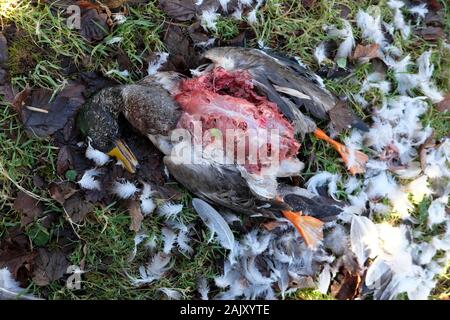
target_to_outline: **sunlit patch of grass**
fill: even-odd
[[[323,294],[318,291],[314,289],[301,289],[294,293],[295,294],[290,294],[287,299],[306,300],[335,300],[331,295],[327,294]]]

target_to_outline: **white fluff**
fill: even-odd
[[[180,231],[178,234],[176,241],[177,241],[177,245],[180,251],[184,253],[189,255],[193,253],[194,250],[193,249],[189,244],[189,242],[190,240],[186,231]]]
[[[234,12],[230,15],[235,19],[238,20],[242,20],[242,15],[243,11],[241,7],[237,7],[239,8],[236,8]]]
[[[144,216],[149,214],[153,212],[155,210],[156,206],[156,205],[152,198],[153,192],[150,185],[146,183],[144,183],[142,192],[140,196],[140,203],[141,211]]]
[[[323,294],[327,294],[329,286],[330,286],[331,278],[331,271],[329,265],[325,265],[322,271],[319,276],[318,283],[318,291]]]
[[[307,188],[308,191],[314,194],[319,195],[317,188],[326,184],[327,184],[328,189],[328,193],[333,199],[337,200],[336,198],[337,186],[336,182],[338,181],[339,177],[339,175],[324,171],[317,174],[310,178],[306,184]]]
[[[315,49],[314,52],[314,56],[318,64],[321,65],[324,60],[328,58],[327,53],[328,55],[325,42],[321,42]]]
[[[359,10],[356,17],[358,26],[361,30],[363,38],[373,42],[379,44],[382,49],[386,45],[386,41],[381,28],[381,18],[378,14],[375,18],[363,10]]]
[[[0,269],[0,300],[5,299],[13,299],[13,298],[18,296],[20,293],[24,291],[24,289],[20,288],[19,283],[18,283],[13,279],[12,275],[9,270],[5,267],[5,268]]]
[[[135,278],[128,275],[129,278],[132,285],[137,286],[143,285],[151,283],[156,280],[160,279],[172,266],[170,263],[171,260],[169,256],[161,253],[158,253],[153,256],[151,260],[147,266],[142,266],[139,268],[140,278]]]
[[[125,21],[126,23],[127,18],[126,16],[120,13],[116,13],[118,14],[113,14],[113,18],[114,22],[118,25],[123,24]]]
[[[254,8],[247,14],[247,20],[250,25],[256,24],[258,22],[257,15],[257,10],[258,9]]]
[[[351,57],[352,51],[355,45],[355,40],[353,34],[352,28],[350,24],[347,20],[343,20],[344,26],[344,40],[339,46],[336,55],[337,58]]]
[[[359,180],[356,177],[352,176],[347,180],[347,181],[345,184],[345,192],[349,195],[353,193],[361,184]]]
[[[388,6],[393,10],[394,14],[394,24],[395,28],[401,32],[403,38],[405,39],[409,37],[411,29],[409,25],[405,22],[401,9],[404,5],[405,4],[401,1],[395,0],[391,0],[388,2]]]
[[[206,278],[202,277],[198,282],[198,284],[197,289],[200,294],[202,300],[209,300],[209,297],[208,297],[210,289],[208,285],[208,282]]]
[[[429,228],[432,228],[434,224],[439,224],[447,220],[448,218],[446,212],[446,207],[448,200],[448,196],[444,196],[437,199],[433,200],[429,208],[428,209],[428,218],[427,223]]]
[[[170,202],[165,202],[164,204],[159,207],[157,211],[159,215],[164,217],[167,219],[172,219],[176,216],[182,211],[183,207],[183,205],[181,204],[174,204]]]
[[[86,171],[85,172],[82,177],[78,182],[81,188],[89,190],[101,190],[101,187],[99,181],[95,180],[95,177],[99,176],[101,174],[100,171],[94,168],[95,169],[90,169]]]
[[[441,92],[437,89],[435,85],[431,83],[431,79],[434,69],[434,65],[432,65],[430,61],[431,55],[431,50],[425,52],[417,59],[417,63],[419,71],[418,76],[420,80],[419,84],[421,89],[424,94],[428,97],[435,103],[437,103],[443,100],[443,96]]]
[[[360,267],[363,267],[367,259],[376,257],[379,253],[378,233],[375,224],[371,220],[366,217],[362,216],[354,216],[352,221],[350,233],[351,245],[351,249],[355,254],[359,263]]]
[[[216,31],[217,29],[216,22],[220,15],[221,14],[217,13],[217,9],[215,8],[210,8],[203,11],[202,10],[201,19],[201,25],[205,30],[206,31],[211,30]]]
[[[168,299],[173,300],[181,300],[182,296],[182,293],[177,289],[168,288],[162,287],[164,288],[159,288],[158,291],[162,292]]]
[[[158,71],[161,66],[166,63],[168,58],[169,54],[165,52],[157,52],[156,55],[156,59],[155,59],[148,64],[147,73],[149,75],[155,75]]]
[[[134,246],[131,254],[128,261],[130,262],[133,261],[136,256],[137,252],[137,248],[144,240],[149,238],[149,236],[141,233],[142,234],[136,234],[136,236],[134,238]]]
[[[132,182],[124,180],[125,181],[118,182],[120,181],[115,181],[112,188],[112,192],[120,198],[123,199],[128,199],[134,195],[135,193],[139,191],[139,190]]]
[[[88,146],[85,152],[86,159],[87,158],[93,161],[94,161],[97,166],[102,166],[106,164],[109,161],[110,157],[106,154],[92,147],[90,141],[88,141]]]
[[[221,4],[222,9],[225,13],[228,12],[228,3],[231,1],[229,0],[219,0],[220,6]]]
[[[430,188],[427,180],[427,176],[423,175],[410,182],[407,186],[406,189],[412,196],[412,200],[414,203],[418,203],[422,201],[425,197],[431,195],[433,191]]]
[[[409,12],[416,15],[420,18],[425,18],[425,17],[428,12],[427,5],[426,3],[422,3],[422,4],[417,5],[409,8]]]
[[[172,230],[168,228],[164,227],[161,231],[162,233],[164,245],[163,246],[163,252],[166,254],[170,254],[170,253],[174,247],[176,240],[176,233]]]

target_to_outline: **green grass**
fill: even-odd
[[[130,78],[122,78],[113,72],[110,76],[121,82],[130,82],[140,79],[146,72],[143,67],[146,56],[153,51],[163,51],[162,33],[169,20],[157,7],[157,0],[130,10],[130,15],[125,23],[115,27],[112,33],[99,43],[91,44],[85,41],[78,32],[67,27],[63,18],[54,15],[46,5],[32,5],[30,1],[20,1],[20,5],[13,11],[6,11],[0,4],[0,14],[3,23],[11,20],[24,34],[9,49],[12,84],[19,89],[27,85],[60,90],[71,76],[64,74],[59,66],[62,59],[67,56],[82,70],[95,70],[104,74],[119,67],[115,54],[120,50],[130,59]],[[85,260],[87,272],[83,276],[83,288],[79,292],[66,289],[62,280],[43,288],[31,284],[30,291],[37,294],[46,294],[51,299],[149,299],[158,297],[157,289],[161,287],[178,288],[188,298],[196,297],[195,286],[199,275],[212,279],[218,272],[225,253],[216,245],[206,243],[207,236],[204,229],[194,213],[188,210],[183,211],[181,218],[184,223],[196,223],[196,233],[194,237],[194,254],[191,258],[180,254],[175,256],[175,266],[166,277],[147,287],[135,288],[130,285],[126,273],[136,275],[139,265],[148,260],[148,254],[141,250],[133,263],[127,261],[133,245],[133,234],[129,229],[130,217],[118,203],[105,208],[96,208],[80,226],[72,225],[80,239],[76,241],[74,251],[69,260],[76,266]],[[47,141],[38,140],[27,136],[9,106],[2,106],[0,116],[0,186],[0,237],[8,228],[20,225],[20,217],[13,209],[12,205],[19,187],[42,198],[46,212],[53,212],[59,219],[50,229],[44,228],[39,220],[28,226],[26,232],[33,246],[52,245],[56,231],[61,225],[67,225],[61,206],[51,199],[47,191],[37,188],[32,181],[37,175],[48,182],[67,178],[56,176],[55,170],[57,150]],[[297,56],[314,70],[318,68],[313,58],[313,51],[319,42],[328,39],[322,26],[332,24],[341,25],[339,5],[346,5],[351,11],[348,19],[353,20],[360,4],[354,1],[342,0],[318,1],[312,9],[304,9],[300,1],[269,0],[259,15],[261,22],[250,27],[257,37],[248,44],[256,47],[259,38],[267,45]],[[430,43],[414,37],[406,42],[396,35],[395,42],[415,59],[426,50],[433,49],[434,78],[439,88],[446,92],[450,91],[450,55],[441,42]],[[318,169],[346,175],[337,153],[322,142],[312,137],[306,137],[302,143],[301,156],[303,160],[309,160],[303,176],[306,181]],[[326,86],[337,95],[348,96],[359,91],[362,81],[370,71],[370,65],[358,65],[349,77],[326,81]],[[442,114],[431,108],[423,118],[424,124],[431,124],[438,138],[449,135],[449,114]],[[242,24],[227,18],[220,18],[213,36],[226,41],[236,37],[242,29]],[[144,220],[143,228],[146,233],[156,235],[160,246],[161,219],[151,217]],[[450,276],[448,272],[439,279],[438,285],[433,294],[433,298],[448,297]],[[301,290],[288,298],[305,299],[330,299],[314,290]],[[414,216],[424,223],[426,202],[418,204]],[[381,101],[380,92],[370,91],[366,95],[366,99],[375,105]],[[356,112],[365,119],[367,112],[350,101]],[[450,31],[450,7],[445,3],[447,15],[446,31]],[[386,22],[392,18],[390,11],[385,9],[381,11]],[[190,195],[183,191],[183,204],[189,203]],[[107,44],[115,37],[123,38],[120,43]],[[365,7],[386,1],[366,1]],[[396,217],[381,217],[394,223]],[[424,238],[436,231],[432,230],[424,234]],[[358,42],[359,32],[353,29]],[[343,191],[339,195],[344,200],[346,196]]]

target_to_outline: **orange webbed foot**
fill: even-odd
[[[294,226],[304,239],[305,243],[309,248],[313,249],[317,248],[319,244],[323,239],[323,227],[324,223],[320,220],[316,218],[310,216],[306,216],[301,213],[303,212],[296,212],[287,210],[283,210],[282,212],[285,218],[289,220]]]
[[[348,171],[353,175],[360,173],[365,173],[365,165],[368,160],[368,156],[362,152],[357,150],[351,150],[346,146],[330,138],[325,132],[320,129],[315,129],[314,134],[317,138],[325,141],[329,143],[340,155],[346,165]]]

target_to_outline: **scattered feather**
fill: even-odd
[[[0,300],[17,300],[15,299],[24,300],[39,300],[35,297],[30,295],[25,295],[23,294],[25,290],[18,285],[20,284],[16,282],[12,276],[11,272],[6,268],[2,268],[0,271]]]
[[[158,215],[159,215],[166,218],[167,219],[172,219],[178,215],[182,210],[184,205],[180,204],[174,204],[170,202],[165,202],[165,203],[161,205],[158,209]]]
[[[210,289],[208,285],[208,282],[206,278],[202,277],[198,282],[197,289],[200,294],[201,299],[204,300],[209,300],[209,297],[208,297]]]
[[[325,42],[321,42],[315,49],[314,52],[314,56],[318,64],[321,65],[323,61],[327,59],[328,58],[327,54],[328,54]]]
[[[170,300],[181,300],[182,297],[182,293],[177,289],[168,288],[162,287],[164,288],[159,288],[158,291],[162,293]]]
[[[218,242],[225,248],[231,250],[234,248],[234,242],[235,244],[234,236],[230,228],[226,222],[223,218],[214,208],[204,201],[195,197],[192,201],[192,205],[202,220],[209,229],[212,235],[217,234]]]
[[[99,176],[101,174],[99,170],[95,169],[90,169],[86,171],[85,172],[82,177],[78,182],[81,188],[89,190],[101,190],[100,182],[97,180],[95,180],[95,177]]]
[[[97,166],[102,166],[106,164],[110,159],[110,157],[106,154],[92,147],[90,141],[88,141],[88,146],[85,153],[86,158],[91,160],[94,161]]]
[[[429,228],[431,228],[436,224],[440,224],[444,222],[448,219],[446,212],[446,206],[448,202],[448,196],[444,196],[437,199],[433,200],[431,204],[428,209],[428,217],[427,224]]]
[[[128,199],[134,195],[135,193],[139,191],[139,190],[132,182],[124,180],[125,181],[118,182],[120,181],[115,181],[112,188],[112,192],[120,198],[123,199]]]
[[[201,25],[205,30],[206,31],[211,30],[216,31],[217,29],[216,22],[220,15],[221,14],[217,13],[217,9],[215,8],[210,8],[203,11],[202,10],[201,19]]]
[[[156,253],[152,258],[150,262],[147,266],[142,266],[139,268],[140,278],[136,278],[129,276],[131,284],[135,286],[139,286],[152,283],[152,282],[161,278],[172,266],[170,263],[171,261],[170,257],[162,253]]]
[[[355,254],[359,263],[360,267],[363,267],[368,258],[373,258],[377,256],[379,252],[379,245],[378,234],[377,229],[375,225],[371,220],[366,217],[362,216],[354,216],[352,222],[350,232],[350,241],[352,250]]]
[[[163,252],[168,255],[172,250],[174,247],[176,240],[177,236],[175,232],[172,230],[168,228],[165,227],[161,229],[163,240],[164,245],[163,248]]]
[[[140,196],[140,201],[141,211],[144,216],[149,214],[153,212],[155,210],[156,206],[156,205],[152,198],[153,192],[150,185],[144,182],[142,192]]]
[[[187,232],[183,231],[181,231],[178,233],[177,240],[177,245],[179,249],[181,252],[189,255],[193,253],[194,250],[193,249],[189,244],[189,238]]]
[[[156,58],[148,64],[147,73],[149,75],[155,75],[158,71],[161,66],[166,63],[168,58],[169,54],[164,52],[157,52],[156,54]]]

